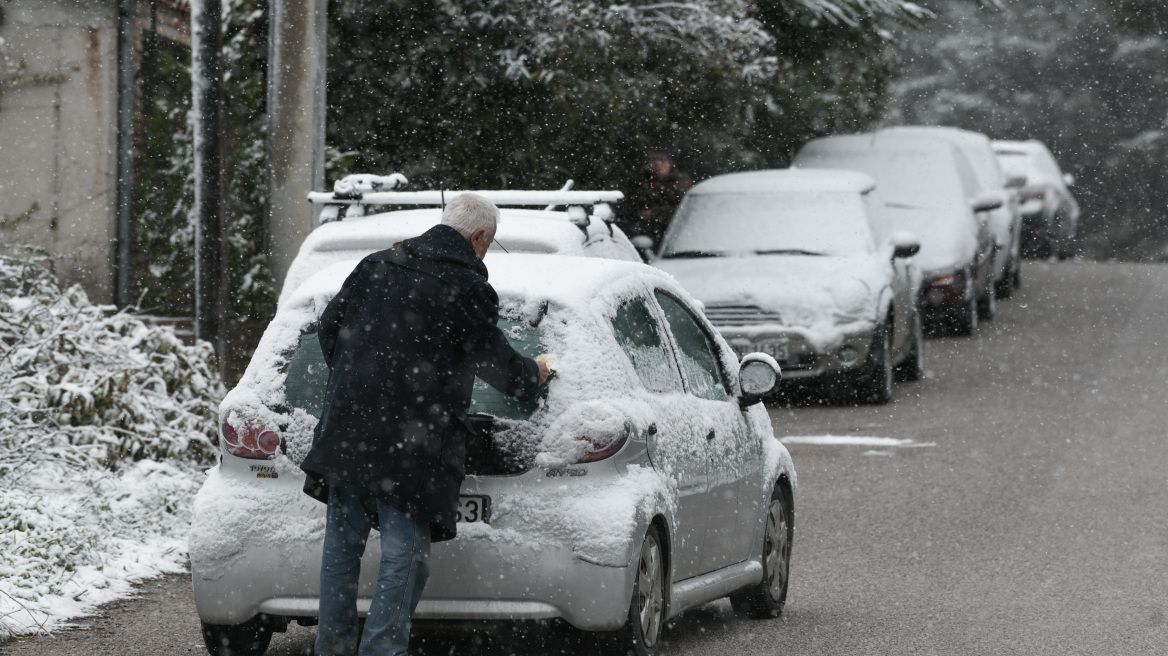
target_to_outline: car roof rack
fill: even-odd
[[[465,193],[474,193],[482,196],[499,206],[543,207],[549,211],[557,206],[566,206],[569,221],[586,233],[592,217],[599,219],[610,227],[615,218],[610,203],[623,199],[623,193],[615,190],[585,191],[571,189],[573,182],[569,181],[561,190],[437,190],[399,191],[409,183],[399,172],[388,176],[361,174],[350,175],[334,183],[334,192],[310,192],[307,199],[320,208],[318,225],[349,218],[367,216],[370,206],[391,205],[443,206],[452,199]],[[592,206],[591,218],[583,206]]]

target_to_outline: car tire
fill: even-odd
[[[895,376],[898,381],[918,381],[924,376],[923,348],[923,326],[921,317],[919,312],[915,313],[910,347],[905,359],[895,367]]]
[[[1012,286],[1014,290],[1019,290],[1022,286],[1021,268],[1019,264],[1013,272],[1012,275]]]
[[[202,623],[202,633],[205,645],[211,656],[262,656],[266,651],[270,643],[272,631],[259,615],[240,625],[217,625]]]
[[[1005,272],[1001,280],[995,281],[994,286],[994,294],[997,299],[1006,299],[1011,296],[1014,288],[1015,264],[1014,260],[1011,258],[1006,267]]]
[[[793,530],[793,505],[783,485],[776,485],[769,501],[764,532],[763,565],[764,575],[759,583],[730,595],[731,605],[736,611],[754,619],[768,619],[780,616],[784,608],[789,584],[789,571]]]
[[[867,362],[858,374],[852,389],[857,401],[864,404],[879,405],[887,404],[891,400],[894,369],[892,362],[892,335],[889,325],[887,323],[879,325],[873,335],[872,345],[869,351]]]
[[[977,302],[976,297],[970,299],[964,308],[957,310],[953,318],[953,323],[954,331],[957,335],[966,336],[971,336],[975,334],[978,326],[978,319]]]
[[[617,633],[619,652],[636,656],[651,656],[656,653],[667,616],[666,577],[665,554],[657,527],[651,526],[642,543],[626,626]]]
[[[986,290],[982,297],[978,300],[977,307],[977,312],[979,321],[989,321],[993,319],[996,313],[996,300],[994,291],[991,283],[991,288]]]

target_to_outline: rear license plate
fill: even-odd
[[[490,498],[486,496],[468,496],[460,496],[457,521],[460,523],[489,523],[490,509]]]

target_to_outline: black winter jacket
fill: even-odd
[[[487,281],[487,270],[467,240],[451,227],[438,225],[422,235],[367,257],[359,264],[324,311],[319,323],[319,342],[330,371],[322,413],[311,448],[300,467],[309,475],[304,489],[310,496],[327,502],[327,484],[347,484],[368,495],[378,497],[430,524],[433,542],[455,537],[458,497],[465,474],[466,441],[474,430],[467,417],[475,375],[501,391],[526,400],[538,394],[538,365],[514,351],[498,327],[498,296]]]

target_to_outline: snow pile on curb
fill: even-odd
[[[127,313],[92,304],[78,285],[62,291],[41,257],[26,249],[15,256],[0,255],[0,642],[13,634],[49,631],[73,617],[89,614],[99,605],[132,593],[131,584],[161,573],[182,571],[191,502],[201,482],[201,466],[213,460],[215,414],[224,390],[213,369],[209,345],[186,346],[170,329],[150,326]]]

